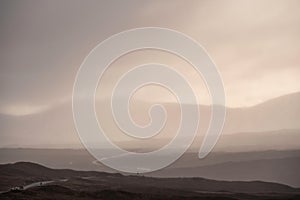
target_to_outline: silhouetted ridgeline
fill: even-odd
[[[128,199],[204,199],[209,197],[215,199],[264,199],[273,198],[277,199],[294,198],[300,197],[300,190],[286,185],[259,181],[244,182],[240,181],[218,181],[201,178],[155,178],[140,176],[125,175],[98,172],[88,171],[77,171],[65,169],[51,169],[37,164],[26,162],[20,162],[13,164],[8,164],[0,165],[0,175],[1,181],[0,190],[4,191],[16,186],[26,185],[33,182],[49,180],[55,180],[54,182],[44,186],[31,188],[23,191],[12,191],[0,194],[0,197],[4,199],[18,199],[33,196],[29,199],[53,197],[50,195],[55,194],[57,198],[64,199],[113,199],[117,198]],[[65,179],[68,181],[55,181],[60,179]]]

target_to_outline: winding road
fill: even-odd
[[[26,190],[32,188],[46,185],[51,183],[58,182],[64,182],[69,180],[67,179],[62,179],[58,180],[54,180],[44,181],[36,182],[23,186],[23,189],[18,189],[21,190]],[[8,192],[14,189],[15,188],[20,188],[20,186],[16,186],[18,187],[13,187],[9,190],[5,191],[0,191],[0,194]]]

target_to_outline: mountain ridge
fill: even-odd
[[[39,114],[24,116],[9,116],[0,114],[0,122],[2,134],[1,136],[0,147],[22,147],[23,144],[26,147],[35,146],[39,144],[48,144],[47,147],[56,148],[54,147],[74,148],[83,147],[76,131],[74,124],[71,104],[65,103]],[[290,129],[300,130],[300,109],[299,105],[300,99],[300,92],[279,97],[251,107],[239,108],[228,108],[226,119],[222,134],[223,135],[245,132],[266,132],[275,130]],[[210,110],[209,106],[200,106],[200,123],[198,135],[203,136],[206,132],[210,118]],[[173,113],[168,116],[172,125],[178,123],[174,118],[176,111],[174,104],[167,104],[166,107]],[[137,113],[137,118],[144,118],[144,113]],[[174,132],[173,128],[165,130],[167,132]],[[98,115],[104,114],[100,110],[97,110]],[[34,137],[35,141],[29,140]],[[110,127],[111,124],[107,123]],[[199,140],[197,146],[199,146]]]

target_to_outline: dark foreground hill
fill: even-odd
[[[299,171],[300,165],[300,156],[296,157],[276,158],[264,159],[236,161],[227,161],[220,163],[213,164],[202,166],[194,166],[166,168],[165,170],[158,171],[150,174],[159,177],[178,177],[178,174],[185,177],[200,177],[212,179],[217,180],[241,180],[245,181],[254,180],[261,180],[269,182],[275,182],[285,184],[296,187],[300,185],[300,175]],[[241,155],[247,155],[246,153]]]
[[[155,178],[140,176],[126,176],[118,174],[112,174],[108,173],[77,171],[65,169],[51,169],[37,164],[25,162],[18,162],[20,163],[0,165],[0,191],[7,191],[0,194],[0,199],[295,199],[300,198],[300,190],[295,188],[280,184],[257,181],[246,182],[236,181],[218,181],[200,178]],[[11,187],[22,186],[41,181],[55,181],[39,186],[31,187],[25,190],[9,191]]]

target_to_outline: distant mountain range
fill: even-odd
[[[258,105],[242,108],[227,108],[227,114],[221,144],[223,144],[222,149],[231,148],[239,142],[242,148],[248,148],[252,146],[263,146],[266,141],[266,148],[273,148],[287,149],[299,147],[296,141],[299,141],[300,119],[300,93],[294,93],[270,100]],[[80,148],[82,146],[76,132],[72,116],[72,108],[70,103],[66,104],[62,104],[49,110],[36,114],[24,116],[12,116],[1,114],[0,119],[1,134],[0,147],[29,147],[52,148]],[[208,125],[210,117],[210,108],[207,106],[200,106],[200,111],[201,118],[199,135],[203,135]],[[174,104],[168,102],[165,107],[171,111],[170,117],[171,129],[164,130],[167,132],[174,132],[174,127],[177,127],[177,122],[174,118],[176,111]],[[200,145],[201,136],[196,141],[196,148]],[[106,115],[102,110],[98,110],[98,115]],[[226,135],[240,133],[236,136],[228,136]],[[136,115],[143,115],[146,113],[138,113]],[[144,147],[148,145],[143,144],[139,145]],[[274,140],[274,145],[271,141]]]
[[[289,129],[300,129],[300,93],[295,93],[279,97],[254,106],[242,108],[231,108],[227,109],[227,119],[224,128],[224,133],[253,132],[263,132],[276,130]]]
[[[221,135],[213,151],[225,151],[229,152],[233,151],[238,152],[244,151],[243,152],[251,151],[278,150],[297,149],[300,149],[300,130],[276,130],[278,131],[255,132],[244,132],[232,134],[225,135],[225,134]]]

